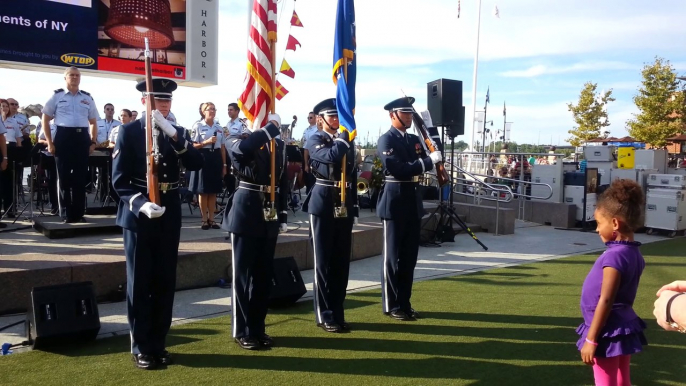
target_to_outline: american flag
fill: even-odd
[[[274,64],[271,51],[272,45],[276,44],[277,22],[277,7],[276,0],[254,0],[248,44],[248,53],[247,72],[245,82],[245,90],[239,98],[238,103],[245,116],[253,123],[253,127],[263,127],[267,122],[267,118],[271,108],[274,95],[273,80]]]

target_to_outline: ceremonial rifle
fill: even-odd
[[[437,144],[433,140],[430,135],[424,121],[412,106],[413,110],[413,122],[417,132],[421,137],[430,153],[439,150]],[[440,162],[435,165],[436,170],[436,174],[439,186],[442,187],[450,181],[450,178],[446,170],[443,162]]]
[[[157,169],[159,160],[159,147],[157,141],[158,131],[154,126],[154,121],[152,116],[152,112],[155,108],[152,80],[151,57],[152,55],[149,46],[148,38],[145,38],[145,68],[146,90],[146,150],[147,170],[146,175],[149,201],[158,205],[161,205],[158,178],[158,173]]]

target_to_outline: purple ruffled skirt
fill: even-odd
[[[631,355],[642,351],[642,346],[648,344],[643,332],[647,327],[644,321],[638,317],[634,319],[617,324],[607,325],[602,329],[595,355],[602,358],[626,355]],[[584,345],[590,327],[583,322],[576,330],[580,337],[576,345],[580,351]]]

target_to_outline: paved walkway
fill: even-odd
[[[422,247],[419,251],[418,263],[415,272],[415,281],[424,280],[553,259],[602,250],[604,246],[596,234],[591,232],[557,230],[552,227],[518,221],[515,235],[497,236],[479,232],[477,236],[490,250],[485,251],[468,236],[463,234],[457,236],[454,243],[445,243],[438,247]],[[174,307],[174,324],[181,324],[229,314],[231,305],[231,289],[215,287],[177,292]],[[383,256],[378,256],[351,263],[348,292],[380,288],[380,272]],[[125,302],[100,304],[101,328],[99,338],[128,334]],[[14,343],[22,342],[25,338],[23,324],[0,332],[0,344],[7,342]],[[312,292],[313,270],[301,272],[309,292],[300,301],[312,301]],[[24,315],[0,316],[0,327],[25,319]],[[663,240],[663,237],[653,235],[637,234],[637,241],[645,243]]]

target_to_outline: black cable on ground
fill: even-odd
[[[2,327],[0,327],[0,331],[2,331],[12,327],[17,326],[17,325],[22,324],[26,322],[26,320],[22,320]]]

